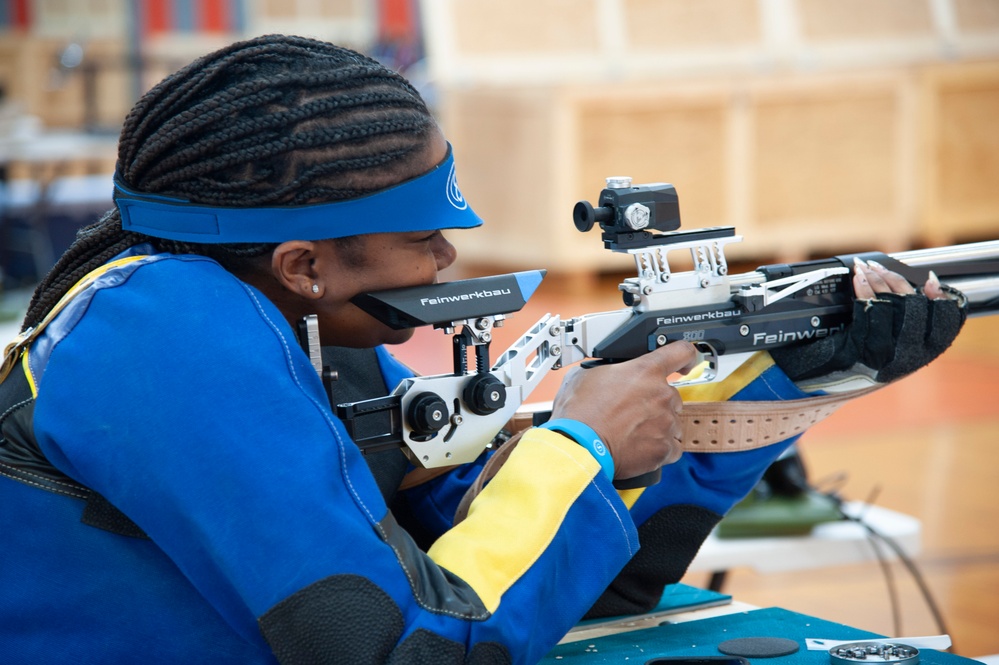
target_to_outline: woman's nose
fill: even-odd
[[[443,270],[453,264],[457,256],[457,249],[441,234],[434,240],[434,244],[432,248],[433,253],[436,259],[438,272]]]

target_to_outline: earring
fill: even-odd
[[[314,294],[318,294],[320,289],[319,285],[314,283],[311,288],[311,289]]]

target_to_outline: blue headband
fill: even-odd
[[[239,243],[278,243],[290,240],[318,240],[372,233],[429,231],[453,228],[471,228],[481,225],[482,221],[468,205],[457,186],[452,149],[448,143],[448,152],[444,160],[427,173],[389,188],[358,198],[312,205],[255,208],[221,207],[199,204],[176,198],[133,191],[124,184],[117,172],[114,177],[114,201],[121,214],[122,229],[159,238],[203,244]]]

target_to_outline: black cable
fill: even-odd
[[[825,496],[834,502],[843,519],[855,522],[864,527],[868,534],[873,547],[876,539],[890,548],[910,573],[919,589],[940,633],[949,635],[944,618],[924,578],[915,563],[894,539],[880,532],[863,520],[863,514],[855,517],[848,514],[842,509],[843,501],[836,491],[845,484],[847,474],[841,472],[814,485],[825,483],[834,485],[833,489],[818,491],[813,485],[813,490]],[[866,507],[873,505],[880,491],[880,487],[875,487],[865,503]],[[880,561],[881,552],[875,545],[875,552]],[[900,634],[899,623],[895,625],[896,635]],[[886,566],[881,566],[888,575]],[[952,642],[951,650],[953,650],[953,637]]]
[[[929,610],[933,617],[940,634],[950,635],[942,614],[923,576],[914,562],[894,539],[882,533],[863,520],[862,516],[855,517],[848,514],[840,508],[840,512],[844,519],[855,522],[864,527],[872,538],[878,540],[892,550],[909,572],[920,591]],[[952,636],[952,643],[950,650],[954,649]],[[831,497],[838,501],[837,497]]]
[[[839,472],[820,480],[811,485],[811,489],[835,501],[838,505],[842,502],[838,495],[840,489],[844,487],[848,479],[848,474],[844,472]],[[827,489],[822,488],[823,485],[829,485]]]
[[[892,614],[893,636],[903,636],[901,613],[898,591],[895,581],[894,574],[877,538],[868,530],[867,537],[882,571],[887,589]],[[880,487],[875,487],[865,503],[865,510],[871,506],[880,492]],[[842,509],[841,501],[836,503],[839,511],[846,519],[851,519]],[[854,521],[863,522],[863,512]]]
[[[895,586],[894,574],[889,563],[876,539],[873,535],[868,534],[868,541],[874,550],[885,579],[892,615],[893,635],[898,636],[903,635],[900,605],[897,587]]]
[[[865,521],[863,512],[857,516],[850,515],[843,508],[843,501],[839,494],[839,489],[845,485],[848,474],[841,472],[812,485],[804,480],[804,490],[826,498],[833,502],[842,519],[855,522],[866,530],[867,536],[884,576],[889,596],[895,635],[899,637],[902,633],[901,607],[894,574],[882,548],[882,544],[890,548],[907,569],[918,587],[931,614],[941,634],[949,635],[943,616],[926,582],[915,563],[894,539],[882,533]],[[868,508],[873,505],[880,492],[880,487],[875,487],[864,504]],[[824,484],[826,489],[817,489]]]
[[[939,633],[950,635],[941,612],[925,580],[912,559],[908,557],[900,546],[891,538],[877,531],[867,523],[859,522],[871,533],[891,548],[910,573],[920,590],[937,626]]]

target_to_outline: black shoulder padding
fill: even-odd
[[[404,626],[401,611],[388,594],[368,579],[353,575],[336,575],[316,582],[280,602],[260,617],[258,623],[263,636],[282,665],[298,665],[328,663],[381,664],[387,660],[402,634]]]
[[[53,466],[39,448],[34,431],[34,418],[35,402],[30,385],[21,367],[17,366],[0,384],[0,473],[36,488],[76,498],[86,498],[88,490]]]
[[[699,506],[687,505],[674,505],[663,508],[638,527],[640,549],[589,611],[585,618],[596,618],[644,613],[654,608],[661,598],[665,585],[678,582],[682,578],[701,545],[721,518],[719,514]]]
[[[14,479],[36,488],[86,501],[81,518],[81,523],[120,535],[141,538],[148,537],[139,527],[101,495],[75,481],[51,464],[39,447],[33,430],[34,399],[26,377],[19,366],[0,384],[0,474]]]
[[[453,663],[462,665],[465,661],[465,657],[463,645],[424,629],[418,629],[404,640],[394,652],[386,663],[390,665],[436,665]]]
[[[439,536],[430,529],[426,527],[420,517],[419,513],[411,503],[409,495],[405,492],[400,492],[394,498],[390,506],[390,510],[398,523],[411,537],[419,549],[425,552],[429,550]]]
[[[512,661],[509,651],[502,645],[494,642],[484,642],[475,645],[466,661],[465,665],[509,665]]]
[[[0,417],[4,416],[12,406],[18,403],[32,398],[31,388],[23,371],[23,369],[19,364],[14,367],[3,381],[0,381]]]
[[[368,579],[353,575],[337,575],[316,582],[274,606],[258,620],[261,632],[282,665],[315,665],[333,663],[359,665],[388,663],[398,665],[509,665],[512,661],[507,650],[498,643],[483,643],[475,646],[467,658],[462,644],[420,628],[397,645],[404,629],[402,613],[390,596]]]
[[[124,536],[138,538],[148,538],[148,535],[129,518],[100,494],[90,490],[81,518],[83,524]]]
[[[87,490],[51,465],[38,446],[33,429],[35,402],[30,385],[22,369],[19,365],[0,384],[0,473],[14,479],[40,489],[77,498],[85,498]]]
[[[402,642],[387,662],[390,665],[439,665],[446,664],[475,665],[509,665],[512,661],[508,652],[501,644],[489,642],[475,645],[466,659],[463,646],[459,643],[423,629],[419,629]]]
[[[338,377],[332,387],[334,405],[387,396],[390,388],[385,384],[375,350],[326,346],[321,349],[323,364],[336,371]],[[374,476],[386,503],[391,504],[404,476],[409,469],[409,462],[399,447],[366,454],[365,459]],[[370,414],[354,423],[355,433],[358,437],[363,438],[391,431],[390,416],[388,412]]]
[[[337,378],[333,385],[334,401],[338,403],[358,401],[373,398],[382,397],[388,394],[389,388],[382,377],[380,365],[375,350],[368,348],[363,349],[328,346],[323,346],[321,350],[322,362],[337,372]]]
[[[446,569],[437,565],[398,524],[392,514],[388,513],[379,525],[385,541],[392,547],[401,565],[406,569],[413,593],[420,605],[432,612],[442,613],[468,620],[476,620],[483,621],[489,618],[490,614],[473,588],[459,577]]]

